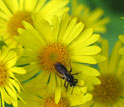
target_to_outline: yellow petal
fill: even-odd
[[[72,49],[80,44],[81,44],[86,41],[88,40],[86,39],[88,39],[92,36],[93,30],[92,28],[87,28],[89,29],[85,29],[80,35],[76,40],[75,38],[75,42],[74,40],[70,45],[69,43],[69,48]]]
[[[3,46],[0,54],[1,54],[0,57],[1,61],[4,60],[4,59],[7,55],[9,51],[9,49],[7,47]]]
[[[39,23],[41,27],[40,27],[40,32],[39,33],[43,36],[46,42],[48,43],[53,42],[53,35],[52,35],[51,27],[50,24],[45,20],[42,19],[40,20],[40,23]],[[42,29],[41,29],[42,28]]]
[[[120,66],[124,67],[124,55],[122,55],[122,56],[119,63]]]
[[[13,79],[9,79],[9,80],[14,87],[15,87],[20,94],[21,90],[21,86],[17,83],[19,82],[15,82],[17,81]]]
[[[106,59],[103,63],[99,63],[101,67],[103,66],[103,68],[101,70],[101,72],[107,72],[108,68],[108,64],[109,54],[109,45],[107,40],[103,40],[101,41],[102,51],[102,55],[106,57]]]
[[[117,41],[115,45],[110,58],[109,71],[110,72],[116,72],[118,68],[118,64],[120,59],[119,51],[122,46],[122,43],[119,41]]]
[[[84,27],[84,25],[81,21],[80,23],[78,23],[73,27],[71,31],[66,37],[65,41],[62,42],[66,44],[67,44],[67,45],[74,41],[79,35],[80,37],[80,34],[82,31]]]
[[[2,100],[0,96],[0,107],[2,107],[1,101],[2,103],[1,99]]]
[[[38,39],[34,37],[37,36],[39,34],[35,33],[35,36],[33,35],[32,37],[32,34],[27,31],[23,29],[19,28],[18,31],[20,35],[16,37],[15,36],[16,41],[17,41],[22,45],[23,45],[27,48],[31,50],[36,50],[40,49],[38,48],[42,46],[40,45],[44,43],[42,42],[38,40],[36,40]],[[26,35],[26,36],[25,37],[25,35]],[[30,39],[29,40],[29,38],[30,38]],[[32,42],[33,42],[33,43],[32,44]],[[24,51],[25,51],[25,50],[24,49]]]
[[[25,8],[25,10],[28,11],[34,11],[35,9],[36,6],[37,8],[37,1],[39,0],[25,0],[24,2],[25,6],[24,4]],[[30,5],[29,6],[29,4],[30,4]]]
[[[76,48],[75,46],[75,50],[74,48],[71,54],[76,55],[93,55],[98,54],[101,50],[101,48],[97,46],[91,46],[85,47],[77,46]]]
[[[1,92],[1,96],[5,101],[7,104],[11,104],[11,99],[8,95],[3,87],[2,86],[0,90]]]
[[[122,56],[124,53],[124,47],[122,47],[119,51],[119,52]]]
[[[12,100],[16,100],[17,98],[17,96],[14,90],[14,93],[13,91],[9,86],[5,86],[5,88],[8,94],[12,99]]]
[[[9,60],[6,64],[8,68],[14,66],[15,65],[17,60],[17,56],[16,55],[13,59]]]
[[[93,57],[89,56],[83,56],[73,55],[71,58],[72,61],[80,63],[85,63],[92,64],[96,64],[97,62]]]
[[[10,69],[12,72],[19,74],[25,74],[26,72],[27,71],[23,68],[19,67],[14,67]]]
[[[55,93],[55,103],[58,104],[60,100],[61,96],[61,88],[59,87],[57,87]]]
[[[71,0],[72,4],[72,14],[75,14],[75,11],[77,7],[77,0]]]
[[[15,65],[17,58],[16,53],[13,51],[9,51],[7,55],[4,57],[3,62],[9,64],[7,63],[11,64],[9,63],[13,64],[11,66]],[[4,53],[4,52],[3,51],[3,53]]]
[[[43,7],[43,6],[47,0],[44,0],[40,1],[42,0],[37,0],[37,4],[36,5],[38,6],[35,6],[35,12],[39,12],[42,11],[41,7]],[[29,5],[28,4],[28,6],[29,6]]]
[[[124,35],[119,35],[119,39],[124,43]]]
[[[6,8],[7,6],[9,10],[13,13],[17,12],[18,9],[19,11],[19,4],[18,0],[10,0],[12,1],[8,0],[4,0],[4,1],[6,5]]]
[[[95,55],[94,56],[94,57],[97,61],[98,63],[102,62],[106,60],[106,57],[99,54]]]
[[[98,78],[94,77],[91,77],[87,79],[94,85],[98,85],[102,83],[101,82]]]
[[[5,107],[5,103],[3,98],[2,101],[2,107]]]
[[[47,4],[44,6],[44,8],[42,8],[42,10],[40,11],[40,15],[42,15],[46,19],[50,20],[53,15],[53,14],[61,14],[62,15],[64,12],[67,12],[69,10],[68,7],[65,7],[68,4],[69,0],[52,0],[48,2]],[[64,8],[64,11],[63,11]],[[65,8],[64,7],[65,7]],[[46,14],[47,13],[47,14]]]
[[[64,13],[64,14],[60,23],[60,28],[58,42],[59,40],[61,44],[61,41],[65,32],[66,29],[68,25],[69,19],[69,17],[67,13]]]
[[[56,81],[56,77],[55,73],[51,73],[49,82],[47,86],[48,86],[48,89],[50,93],[54,93],[57,87],[60,87],[58,86],[57,85]],[[48,73],[47,78],[49,78],[49,74]]]
[[[85,41],[83,41],[78,45],[83,47],[91,45],[99,40],[100,36],[99,34],[93,34],[92,36]],[[81,41],[81,40],[80,39],[80,41]]]
[[[63,37],[62,36],[62,41],[65,42],[67,38],[70,34],[71,33],[73,28],[76,26],[77,18],[73,18],[75,19],[72,19],[65,31]]]
[[[76,98],[69,98],[70,102],[70,106],[74,106],[79,105],[86,103],[86,102],[91,100],[92,99],[92,95],[90,94],[86,94],[85,96],[79,95],[80,96],[76,96]]]
[[[122,98],[121,97],[117,103],[119,107],[123,107],[124,103],[124,99]]]
[[[54,16],[53,19],[53,29],[52,34],[55,40],[54,39],[55,43],[58,39],[59,29],[59,20],[57,16]]]
[[[6,16],[8,17],[8,20],[12,15],[11,9],[10,11],[9,9],[5,3],[3,3],[5,2],[1,0],[0,3],[0,10],[2,10],[5,14],[6,12]]]
[[[100,74],[97,70],[91,67],[87,66],[83,64],[72,63],[73,68],[77,69],[79,73],[80,71],[82,75],[85,74],[86,74],[90,76],[99,76]]]
[[[99,18],[100,18],[104,11],[102,9],[98,8],[96,9],[90,14],[90,18],[88,18],[88,21],[91,22],[97,20]]]
[[[81,98],[80,104],[83,104],[91,100],[92,100],[93,96],[90,94],[86,94],[83,98],[82,100]]]
[[[32,64],[33,65],[29,65],[24,68],[27,69],[27,73],[24,75],[18,76],[18,79],[21,81],[25,82],[27,80],[31,79],[31,78],[39,73],[41,69],[36,66]]]
[[[37,30],[37,27],[35,31],[34,27],[32,25],[24,21],[23,21],[23,24],[29,35],[31,35],[28,37],[28,40],[29,38],[33,38],[33,40],[36,40],[35,42],[37,42],[37,43],[42,43],[42,44],[45,44],[45,43],[43,39],[39,32],[36,31]],[[38,24],[41,24],[41,22],[39,23],[39,22],[37,22],[37,20],[36,21]],[[24,34],[23,36],[25,36]],[[35,21],[34,24],[35,24]],[[43,27],[43,26],[42,27]],[[41,28],[41,27],[40,27]],[[25,37],[26,38],[26,37]],[[33,42],[34,42],[34,41]],[[38,41],[38,42],[37,41]]]

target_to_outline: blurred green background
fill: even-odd
[[[107,39],[109,40],[110,51],[110,53],[112,49],[114,45],[114,44],[118,39],[118,35],[123,34],[124,34],[124,20],[119,18],[123,16],[124,18],[124,0],[78,0],[79,3],[84,4],[85,4],[91,8],[91,10],[92,10],[99,7],[103,9],[104,11],[104,16],[108,16],[110,18],[110,22],[107,25],[107,32],[104,34],[102,34],[100,35]]]
[[[104,34],[102,34],[100,35],[107,39],[109,40],[110,51],[110,53],[112,49],[114,45],[114,44],[118,39],[118,35],[123,34],[124,34],[124,20],[120,19],[120,17],[124,16],[124,0],[78,0],[79,3],[84,4],[85,4],[91,8],[91,10],[92,10],[98,7],[102,8],[104,11],[104,16],[108,16],[110,18],[110,22],[107,25],[107,32]],[[6,107],[10,107],[12,106],[7,106],[6,104]],[[70,7],[70,4],[69,5]]]

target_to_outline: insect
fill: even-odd
[[[70,65],[70,71],[67,71],[67,68],[62,64],[58,62],[55,64],[54,63],[54,67],[57,72],[57,74],[61,79],[65,79],[64,86],[66,89],[67,90],[69,83],[71,88],[72,87],[79,86],[77,85],[78,81],[79,80],[75,79],[73,75],[76,75],[80,73],[71,74],[72,70],[72,68]]]

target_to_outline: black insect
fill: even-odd
[[[55,64],[54,65],[55,70],[56,68],[57,74],[61,79],[65,79],[64,87],[67,89],[65,90],[67,90],[69,83],[71,88],[72,87],[78,86],[76,85],[78,82],[78,80],[74,78],[73,74],[74,75],[76,75],[80,73],[71,74],[72,70],[72,68],[70,65],[70,71],[67,71],[67,68],[62,64],[58,62]]]

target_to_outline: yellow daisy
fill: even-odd
[[[56,0],[50,1],[47,3],[46,4],[47,0],[0,0],[0,31],[0,35],[3,36],[4,40],[10,45],[13,45],[10,47],[15,47],[16,42],[14,41],[13,40],[13,36],[18,35],[17,29],[20,28],[24,28],[23,24],[22,23],[23,20],[29,22],[31,24],[33,24],[32,20],[32,16],[36,14],[40,14],[40,17],[44,18],[48,20],[50,20],[52,15],[55,15],[53,14],[60,16],[63,12],[68,11],[68,8],[64,8],[64,7],[68,2],[68,0]]]
[[[86,6],[82,4],[78,4],[77,1],[79,0],[71,0],[72,2],[72,9],[71,16],[73,17],[77,16],[75,17],[78,17],[78,20],[83,22],[85,24],[85,28],[91,27],[93,28],[95,32],[105,33],[106,31],[106,25],[109,21],[109,18],[105,17],[107,18],[102,18],[101,20],[101,18],[103,14],[103,10],[99,8],[96,9],[91,12],[89,8]]]
[[[56,82],[56,78],[59,80],[63,80],[57,75],[56,74],[56,70],[54,69],[54,65],[58,62],[64,65],[68,70],[69,71],[71,65],[73,69],[73,67],[81,64],[82,63],[83,63],[81,69],[83,70],[79,71],[77,67],[76,71],[87,75],[91,75],[88,77],[94,76],[95,77],[99,75],[98,71],[92,68],[85,64],[96,64],[97,62],[95,58],[94,59],[94,55],[98,54],[101,50],[102,49],[97,46],[92,44],[98,40],[100,36],[99,34],[93,34],[93,30],[90,28],[83,30],[84,26],[85,25],[81,22],[77,23],[77,18],[73,18],[70,22],[68,14],[65,13],[60,21],[59,20],[57,16],[53,16],[53,27],[51,27],[49,23],[46,20],[37,18],[36,16],[34,19],[34,27],[30,24],[24,21],[24,25],[25,29],[20,29],[18,30],[20,35],[16,37],[17,41],[25,47],[24,54],[21,60],[23,64],[31,64],[25,67],[28,71],[28,72],[25,76],[21,77],[20,76],[21,80],[26,80],[31,78],[39,72],[40,72],[41,78],[45,75],[47,75],[45,77],[46,81],[44,81],[45,84],[49,83],[48,80],[51,82]],[[94,83],[94,79],[93,77],[92,83]],[[72,73],[73,75],[73,71],[72,69]],[[88,74],[88,72],[92,72],[90,73]],[[80,75],[81,73],[77,74]],[[63,82],[62,85],[64,85]]]
[[[121,49],[122,45],[123,44],[119,41],[117,41],[112,52],[111,56],[109,58],[109,52],[108,41],[106,40],[102,40],[102,53],[105,57],[106,55],[107,60],[103,62],[98,64],[99,66],[100,72],[101,74],[99,78],[101,80],[101,84],[95,86],[93,92],[92,90],[93,97],[93,101],[89,102],[85,105],[79,106],[82,107],[91,107],[89,106],[96,107],[123,107],[124,105],[124,70],[123,72],[124,66],[123,66],[120,64],[121,60],[121,55],[120,57],[119,50]]]
[[[21,90],[21,86],[19,82],[14,75],[14,73],[19,74],[24,74],[26,72],[23,68],[17,67],[15,66],[17,58],[16,53],[14,51],[10,50],[6,47],[3,46],[1,50],[0,51],[0,91],[1,95],[0,100],[1,104],[0,102],[0,107],[4,107],[6,105],[4,105],[5,103],[10,104],[11,104],[15,107],[17,107],[17,103],[19,96],[19,94]]]
[[[75,94],[71,95],[70,93],[67,93],[71,91],[69,89],[68,92],[65,92],[64,89],[64,86],[61,94],[63,95],[62,96],[60,99],[59,98],[59,94],[54,93],[55,84],[51,84],[50,86],[46,87],[45,87],[42,85],[41,85],[43,81],[36,81],[38,80],[37,77],[35,78],[29,82],[25,84],[24,85],[24,91],[21,93],[21,97],[25,100],[25,103],[19,102],[19,107],[27,107],[27,105],[31,107],[35,107],[33,106],[40,107],[69,107],[76,106],[82,104],[83,104],[88,101],[92,99],[92,95],[87,93],[86,92],[86,87],[83,87],[81,91],[82,91],[82,94]],[[60,100],[57,102],[58,99]],[[76,91],[78,91],[77,88]]]

